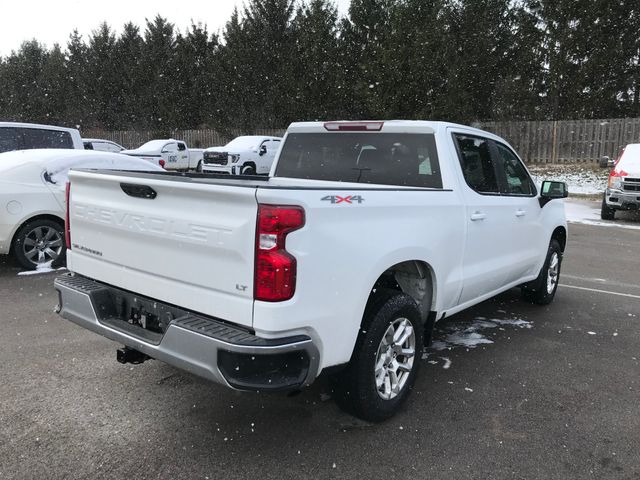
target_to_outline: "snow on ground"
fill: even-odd
[[[549,180],[562,181],[567,184],[570,195],[593,195],[602,194],[605,189],[609,173],[609,169],[603,169],[590,165],[571,164],[573,165],[529,165],[528,168],[537,186],[540,187],[543,180]]]
[[[640,230],[640,214],[633,212],[616,212],[616,220],[610,221],[601,220],[600,214],[601,202],[571,198],[565,199],[565,211],[568,222],[607,227],[615,227],[629,229]]]
[[[61,267],[56,269],[51,267],[52,262],[48,262],[37,266],[36,270],[30,270],[18,272],[18,276],[25,276],[34,275],[53,272],[67,269],[65,267]]]
[[[449,351],[459,347],[463,347],[467,349],[474,348],[479,345],[495,343],[494,341],[481,332],[492,329],[505,330],[505,326],[517,328],[532,328],[532,323],[518,318],[508,319],[489,319],[485,317],[477,317],[470,322],[458,322],[446,324],[444,328],[444,334],[437,340],[433,341],[431,346],[425,352],[422,359],[426,359],[431,356],[435,356],[436,352]],[[453,362],[447,357],[438,356],[438,358],[443,361],[443,368],[448,370]],[[429,360],[429,364],[436,364],[441,363],[436,360]]]

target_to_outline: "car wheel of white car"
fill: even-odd
[[[13,247],[14,254],[18,261],[27,269],[35,269],[39,267],[49,265],[55,267],[59,265],[64,261],[65,249],[64,228],[62,224],[48,219],[37,219],[29,222],[22,226],[16,234]]]
[[[256,171],[254,166],[252,165],[246,165],[242,167],[241,174],[244,175],[256,175]]]
[[[200,160],[197,165],[196,168],[196,172],[201,173],[203,170],[203,162],[204,161]]]
[[[552,302],[555,296],[559,282],[562,257],[562,251],[560,245],[557,240],[552,239],[549,246],[547,256],[544,264],[537,279],[522,286],[521,291],[524,299],[533,303],[541,305],[546,305]]]
[[[336,403],[346,411],[364,420],[376,422],[389,418],[397,412],[410,393],[419,367],[423,344],[423,324],[418,306],[413,298],[396,290],[377,290],[367,307],[351,361],[345,369],[336,375]]]

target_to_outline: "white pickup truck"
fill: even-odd
[[[567,234],[564,209],[565,183],[544,181],[539,192],[522,162],[506,141],[485,131],[448,123],[418,121],[295,123],[290,126],[269,177],[71,171],[68,195],[68,273],[54,280],[60,301],[58,312],[65,318],[126,346],[118,351],[118,361],[138,363],[152,357],[237,390],[298,390],[325,372],[335,380],[335,400],[347,411],[372,422],[391,417],[407,397],[419,369],[422,347],[429,341],[434,322],[516,286],[527,300],[547,305],[555,296]]]
[[[224,146],[220,147],[211,147],[204,150],[202,172],[237,175],[245,175],[266,174],[270,172],[275,156],[281,144],[281,138],[265,136],[239,136]]]
[[[201,170],[202,166],[202,158],[204,149],[189,149],[185,142],[172,139],[151,140],[136,149],[126,150],[122,150],[120,153],[141,158],[146,160],[167,170],[179,170],[183,171],[194,170]]]

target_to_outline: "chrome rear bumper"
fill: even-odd
[[[58,313],[64,318],[103,336],[157,359],[212,381],[240,390],[280,391],[296,389],[313,382],[318,371],[319,359],[318,351],[310,338],[304,335],[275,339],[264,339],[233,325],[209,317],[205,317],[80,276],[69,273],[56,278],[54,285],[59,294]],[[161,318],[162,331],[151,331],[130,322],[130,312],[145,308],[150,318]]]

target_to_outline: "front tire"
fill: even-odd
[[[546,259],[538,277],[533,281],[526,284],[521,287],[521,291],[523,299],[532,303],[543,305],[550,304],[554,299],[557,289],[559,281],[562,258],[562,251],[559,242],[553,238],[549,245]]]
[[[55,268],[64,263],[65,253],[64,227],[61,223],[48,219],[38,219],[28,222],[19,229],[16,234],[13,246],[13,253],[23,267],[30,270],[49,265]]]
[[[409,395],[414,383],[419,367],[424,338],[424,328],[419,309],[414,299],[407,295],[391,290],[378,290],[367,306],[351,360],[346,368],[335,376],[336,403],[345,411],[366,421],[377,422],[385,420],[396,414]]]
[[[256,170],[254,166],[252,165],[246,165],[242,167],[241,172],[242,175],[256,175]]]
[[[615,209],[608,206],[606,202],[606,193],[603,197],[601,209],[601,219],[604,220],[614,220],[615,218]]]
[[[203,161],[201,160],[199,160],[197,165],[196,168],[196,172],[198,173],[202,173],[203,169],[202,164],[203,166]]]

